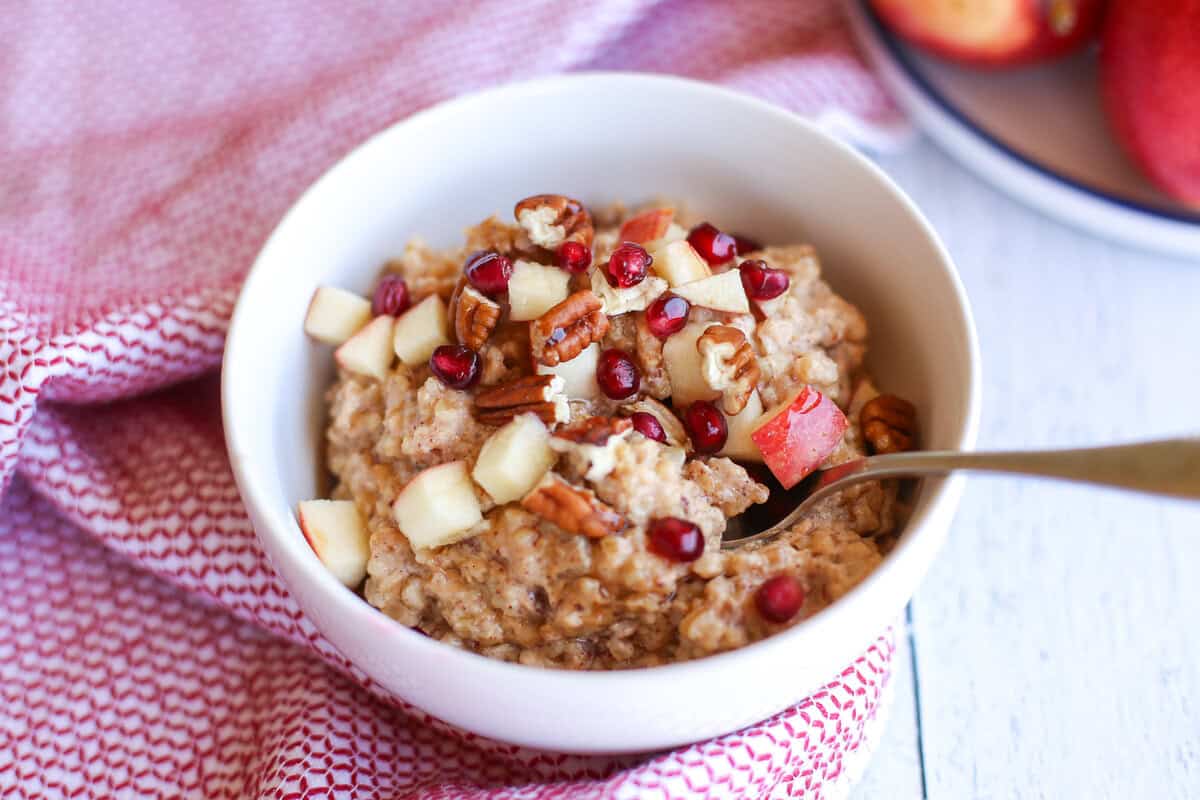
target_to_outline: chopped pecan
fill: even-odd
[[[600,268],[592,271],[590,281],[591,289],[601,300],[604,312],[611,317],[634,311],[643,311],[669,288],[666,280],[649,274],[637,285],[627,288],[611,287]]]
[[[488,339],[498,324],[501,316],[501,306],[469,285],[462,285],[456,291],[453,303],[453,321],[456,338],[462,344],[474,350],[479,350]]]
[[[580,419],[557,430],[555,436],[575,443],[601,446],[605,445],[612,436],[621,435],[632,429],[632,421],[627,418],[593,416]]]
[[[571,533],[582,534],[591,538],[599,538],[622,531],[629,525],[624,518],[613,509],[598,499],[591,490],[571,484],[555,473],[549,473],[521,500],[521,505],[527,510]]]
[[[562,377],[551,375],[532,375],[514,380],[479,392],[475,398],[475,416],[482,423],[493,425],[505,424],[520,414],[534,413],[547,425],[566,421],[571,416],[564,391],[564,383]]]
[[[636,314],[636,353],[642,372],[642,389],[653,398],[664,399],[673,394],[670,380],[666,369],[663,350],[664,341],[654,334],[650,329],[644,314]]]
[[[590,290],[577,291],[530,323],[530,346],[534,360],[547,366],[553,366],[572,359],[594,342],[600,341],[610,328],[607,316],[603,313],[601,300]]]
[[[710,325],[699,338],[696,345],[702,359],[702,372],[704,380],[713,390],[722,392],[722,405],[726,414],[736,415],[744,409],[760,377],[760,373],[755,354],[744,333],[738,328],[727,325]]]
[[[646,413],[656,418],[662,426],[667,439],[667,445],[686,448],[691,448],[691,442],[681,421],[672,410],[657,400],[647,397],[635,402],[621,406],[620,411],[632,415],[636,413]]]
[[[529,197],[518,202],[514,209],[514,215],[533,243],[541,247],[553,250],[566,241],[574,241],[591,249],[594,237],[594,226],[590,212],[578,201],[561,195],[543,194]]]
[[[915,443],[917,431],[916,409],[911,403],[894,395],[884,394],[876,397],[864,405],[860,413],[860,426],[864,437],[873,452],[882,454],[899,452],[911,449]]]

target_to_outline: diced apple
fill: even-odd
[[[619,231],[618,238],[620,242],[631,242],[642,244],[657,240],[666,235],[674,217],[674,208],[654,208],[639,213],[626,220],[622,225]]]
[[[309,305],[304,324],[305,333],[319,341],[333,345],[340,345],[361,329],[371,319],[371,302],[356,294],[336,287],[321,286],[316,290]]]
[[[816,389],[806,385],[786,400],[765,413],[753,426],[749,436],[762,454],[762,459],[785,489],[790,489],[819,467],[840,442],[848,424],[844,415],[835,403]]]
[[[494,433],[482,446],[472,473],[473,478],[499,505],[518,500],[530,491],[554,463],[556,455],[549,445],[550,435],[545,425],[533,414],[524,414],[517,417]]]
[[[756,389],[751,394],[746,406],[736,415],[726,416],[727,430],[727,438],[725,446],[717,454],[734,459],[761,462],[763,457],[758,447],[751,438],[751,432],[763,413],[763,404]]]
[[[711,323],[703,322],[692,322],[676,333],[666,339],[663,346],[663,358],[671,384],[671,395],[674,407],[681,409],[695,401],[716,399],[721,393],[711,388],[704,379],[702,368],[702,359],[697,348],[697,341]]]
[[[384,315],[375,318],[340,346],[334,353],[334,357],[339,366],[348,371],[382,380],[387,376],[395,357],[392,345],[394,328],[397,319]]]
[[[568,296],[568,284],[570,275],[564,270],[518,259],[515,264],[508,286],[508,292],[510,308],[510,318],[515,321],[527,321],[536,319]]]
[[[676,287],[706,278],[712,274],[709,266],[685,239],[665,243],[651,252],[653,259],[652,269],[660,276],[668,281],[671,287]]]
[[[666,231],[660,238],[647,242],[643,246],[652,254],[672,242],[687,239],[688,231],[676,223],[672,222],[668,227]]]
[[[750,313],[750,307],[738,270],[734,269],[673,288],[673,293],[687,300],[690,304],[715,310],[736,313]]]
[[[352,588],[360,584],[366,576],[366,568],[370,553],[368,531],[354,501],[312,500],[299,502],[298,519],[302,532],[320,560],[340,582]]]
[[[438,295],[430,295],[399,317],[396,323],[393,335],[392,346],[397,357],[407,365],[413,367],[427,363],[434,350],[439,346],[451,343],[448,333],[449,329],[446,305]]]
[[[667,289],[667,281],[649,274],[637,285],[627,288],[612,287],[605,278],[602,270],[598,269],[591,272],[591,290],[602,300],[604,313],[611,317],[630,312],[644,310]]]
[[[556,375],[563,379],[565,395],[572,400],[591,400],[602,396],[596,377],[596,370],[599,360],[600,348],[598,343],[592,343],[573,359],[554,366],[537,365],[537,373]]]
[[[411,480],[393,503],[392,510],[395,521],[414,549],[439,547],[465,538],[482,519],[481,509],[465,461],[454,461],[426,469]]]

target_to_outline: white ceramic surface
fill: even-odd
[[[883,386],[912,398],[919,409],[926,447],[971,448],[979,415],[979,353],[967,301],[949,258],[917,210],[877,168],[850,149],[784,110],[719,88],[673,78],[612,74],[556,77],[466,96],[410,117],[374,137],[342,160],[306,192],[273,233],[248,277],[231,323],[223,371],[224,424],[235,475],[260,539],[293,595],[323,633],[351,660],[392,692],[436,716],[487,737],[570,753],[644,751],[707,738],[754,722],[803,698],[851,660],[903,608],[945,537],[962,487],[960,478],[925,483],[906,532],[882,566],[834,606],[780,635],[728,654],[654,669],[589,673],[536,669],[495,661],[440,644],[385,618],[327,573],[305,542],[293,516],[297,501],[321,494],[322,393],[334,373],[329,350],[306,339],[300,330],[308,299],[317,284],[333,284],[367,293],[382,263],[416,234],[441,247],[457,242],[464,227],[490,213],[509,213],[514,200],[538,192],[561,190],[593,203],[664,195],[681,198],[723,225],[769,242],[810,241],[818,247],[832,284],[863,308],[874,328],[872,367]]]
[[[993,184],[1043,213],[1102,237],[1149,250],[1200,260],[1200,212],[1178,203],[1152,185],[1117,145],[1102,109],[1095,51],[1090,49],[1060,61],[1013,70],[982,71],[945,62],[909,47],[885,29],[867,7],[867,0],[846,0],[847,12],[865,50],[886,85],[924,131],[962,163]]]

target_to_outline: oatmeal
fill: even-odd
[[[385,614],[440,641],[522,664],[582,669],[629,668],[695,658],[743,646],[815,614],[859,583],[880,561],[896,532],[902,507],[894,483],[867,483],[842,491],[773,542],[726,552],[719,545],[733,516],[764,527],[795,505],[786,492],[815,470],[873,453],[913,447],[915,409],[899,397],[879,394],[863,367],[869,329],[861,313],[823,281],[816,251],[803,243],[764,247],[703,222],[689,228],[673,208],[652,207],[630,215],[620,205],[593,213],[577,199],[539,194],[516,203],[513,223],[491,217],[467,231],[463,248],[442,252],[415,240],[386,267],[372,302],[335,288],[318,289],[305,322],[310,336],[337,346],[338,377],[328,391],[327,464],[336,481],[332,499],[301,503],[300,523],[322,562]]]

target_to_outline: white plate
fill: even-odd
[[[846,9],[859,38],[885,84],[923,130],[962,163],[993,184],[1040,211],[1095,234],[1121,243],[1193,259],[1200,258],[1200,214],[1170,199],[1149,183],[1120,149],[1111,135],[1101,106],[1095,51],[1089,50],[1054,63],[1006,71],[979,71],[943,62],[904,45],[882,25],[864,0],[847,0]]]

